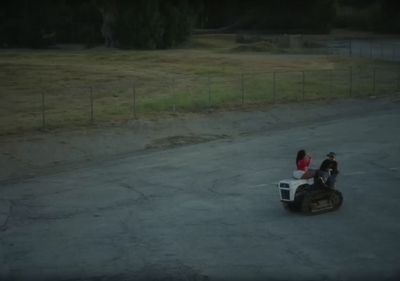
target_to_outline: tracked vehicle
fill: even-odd
[[[299,211],[305,214],[310,215],[323,213],[337,210],[342,205],[343,199],[342,193],[338,190],[327,187],[320,187],[314,184],[312,178],[311,180],[297,179],[286,179],[280,181],[278,184],[280,199],[285,209],[292,211]]]

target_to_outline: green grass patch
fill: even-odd
[[[320,55],[282,54],[273,55],[265,52],[231,52],[232,48],[238,47],[234,36],[203,35],[194,39],[195,46],[173,50],[151,51],[125,51],[98,49],[77,51],[57,50],[35,51],[19,50],[1,50],[0,55],[0,135],[28,132],[42,127],[42,116],[43,112],[42,95],[45,95],[45,119],[47,128],[66,128],[90,124],[92,120],[96,123],[111,122],[132,118],[134,109],[138,117],[166,112],[190,112],[203,111],[209,108],[228,108],[249,104],[264,104],[300,100],[324,99],[332,97],[360,97],[370,95],[388,95],[400,90],[400,64],[373,60]],[[93,103],[92,111],[91,94]]]

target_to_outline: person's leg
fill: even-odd
[[[315,170],[310,169],[306,171],[301,178],[302,179],[309,179],[314,177],[315,175]]]
[[[333,174],[329,176],[327,180],[327,185],[331,188],[335,188],[336,184],[336,174]]]
[[[295,170],[293,173],[293,177],[296,179],[301,179],[304,173],[303,171],[299,170]]]

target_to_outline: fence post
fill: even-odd
[[[94,121],[94,108],[93,93],[93,89],[94,88],[90,87],[90,111],[91,109],[90,114],[90,121],[93,125]]]
[[[370,47],[370,58],[372,58],[373,54],[373,48],[372,43],[372,39],[370,39],[370,45],[369,43]]]
[[[392,44],[392,60],[395,61],[396,59],[396,45],[394,44]]]
[[[302,71],[302,98],[304,101],[305,97],[305,71]]]
[[[134,119],[137,119],[136,110],[136,87],[134,82],[132,85],[132,97],[133,105],[132,109],[133,111],[133,115]]]
[[[172,78],[171,83],[169,89],[170,87],[170,93],[171,97],[175,98],[174,97],[175,84],[175,80],[176,79]],[[173,101],[172,110],[175,114],[176,110],[176,101],[175,99]]]
[[[209,72],[207,76],[208,93],[208,104],[210,108],[211,105],[211,80]]]
[[[274,71],[273,74],[273,101],[275,104],[276,100],[276,71]]]
[[[244,104],[244,98],[245,94],[244,89],[244,75],[242,72],[241,77],[241,100],[243,106]]]
[[[400,88],[400,67],[398,67],[397,83],[397,89],[399,92]]]
[[[43,91],[41,94],[42,110],[42,129],[44,130],[46,127],[46,123],[45,108],[45,94]]]
[[[375,96],[376,88],[376,69],[374,66],[373,71],[373,96]]]
[[[351,98],[352,94],[353,80],[353,68],[354,67],[350,66],[349,73],[349,95]]]
[[[351,58],[352,54],[352,39],[350,39],[349,42],[349,55]]]

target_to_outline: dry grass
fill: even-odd
[[[308,91],[309,97],[321,97],[312,92],[328,86],[317,83],[326,81],[330,74],[323,75],[314,82],[308,79],[317,77],[308,73],[314,72],[321,76],[321,71],[348,69],[351,64],[356,69],[364,69],[371,61],[359,59],[358,60],[320,55],[271,54],[267,52],[231,52],[239,48],[234,35],[198,35],[193,38],[191,42],[179,49],[159,51],[125,51],[100,48],[88,50],[47,50],[43,51],[23,50],[1,50],[0,55],[0,93],[1,97],[0,112],[0,134],[6,134],[33,130],[41,128],[42,94],[45,94],[46,124],[48,128],[87,125],[90,120],[90,88],[93,92],[95,121],[110,121],[131,118],[133,105],[133,84],[136,90],[136,109],[138,114],[146,114],[163,111],[178,110],[197,111],[209,106],[228,106],[242,102],[242,96],[245,92],[245,102],[271,102],[274,97],[271,72],[276,71],[291,71],[292,74],[280,73],[275,86],[275,98],[285,100],[301,96],[302,92],[301,79],[301,71],[307,71]],[[335,81],[347,80],[346,75],[335,74]],[[391,64],[374,61],[375,66],[386,68]],[[343,93],[339,84],[331,94]],[[241,73],[244,73],[245,83],[241,83]]]

